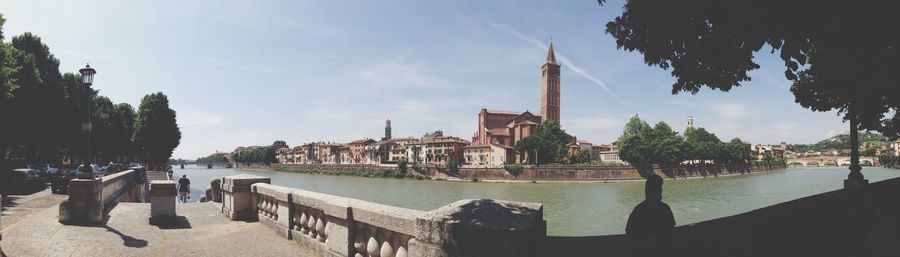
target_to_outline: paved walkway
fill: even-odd
[[[313,252],[275,234],[273,230],[258,222],[249,223],[229,220],[219,212],[218,205],[211,203],[199,203],[177,204],[178,215],[182,215],[178,225],[160,227],[148,224],[149,203],[121,203],[111,211],[105,224],[89,226],[63,225],[57,222],[58,207],[54,206],[31,214],[27,217],[2,229],[3,239],[0,243],[4,252],[9,256],[321,256],[321,253]]]
[[[0,224],[0,231],[11,225],[16,223],[21,220],[29,217],[34,213],[39,212],[51,207],[56,207],[59,203],[68,198],[68,195],[56,194],[52,194],[50,188],[28,195],[9,195],[3,198],[2,221]]]

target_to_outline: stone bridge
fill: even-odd
[[[832,166],[848,166],[851,164],[849,156],[822,156],[816,157],[797,158],[785,160],[788,166],[811,166],[815,167]],[[880,164],[878,158],[872,157],[860,157],[860,164],[864,166],[876,166]]]

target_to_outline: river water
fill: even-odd
[[[353,198],[384,204],[426,211],[434,209],[461,199],[486,198],[543,203],[548,234],[569,236],[622,234],[630,211],[644,198],[643,182],[590,183],[508,183],[429,181],[303,174],[269,171],[229,169],[207,169],[203,167],[187,166],[174,171],[176,178],[186,175],[192,182],[192,200],[196,201],[208,185],[211,178],[239,174],[249,174],[270,177],[273,184]],[[677,224],[682,225],[728,216],[795,199],[842,188],[842,184],[849,170],[845,167],[817,168],[797,167],[755,174],[703,179],[666,180],[664,184],[663,200],[672,208]],[[900,176],[900,170],[870,167],[865,167],[862,172],[871,183]]]

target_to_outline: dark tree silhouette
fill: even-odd
[[[695,94],[703,87],[727,91],[752,78],[747,73],[760,67],[752,58],[765,46],[771,47],[773,53],[778,52],[786,67],[785,77],[795,83],[791,89],[799,104],[814,111],[826,111],[835,110],[850,122],[852,142],[856,142],[856,131],[860,129],[876,130],[891,138],[900,138],[900,82],[898,57],[900,18],[892,1],[866,1],[859,3],[808,0],[788,1],[767,0],[753,1],[672,1],[628,0],[622,14],[607,24],[606,32],[614,37],[620,49],[643,53],[645,64],[671,70],[676,80],[671,93],[688,92]],[[854,159],[858,159],[857,150],[853,150]],[[851,150],[859,147],[851,143]]]

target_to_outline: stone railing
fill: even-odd
[[[133,191],[135,183],[143,183],[143,181],[137,181],[142,178],[141,171],[132,169],[108,175],[101,178],[102,182],[101,199],[104,207],[110,207],[119,201],[119,199],[129,191]]]
[[[102,222],[104,214],[108,212],[120,201],[142,201],[143,186],[141,186],[145,181],[145,170],[141,167],[137,167],[132,169],[105,176],[99,179],[76,179],[70,180],[68,187],[69,198],[59,204],[59,213],[58,218],[60,222],[67,223],[95,223]]]
[[[425,212],[372,203],[364,201],[268,184],[268,178],[244,175],[224,177],[222,211],[233,219],[256,220],[274,229],[276,233],[308,248],[323,252],[324,256],[380,257],[448,256],[539,256],[536,250],[545,234],[546,224],[542,217],[543,208],[541,204],[486,200],[462,200],[433,211]],[[252,217],[236,214],[251,208],[256,215]],[[257,181],[246,190],[242,187],[252,181]]]

